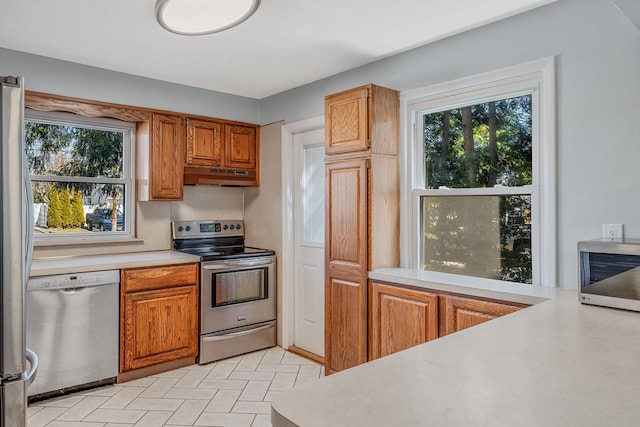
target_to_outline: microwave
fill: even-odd
[[[640,239],[618,239],[614,241],[603,240],[578,241],[579,273],[579,299],[582,303],[636,311],[640,311]]]

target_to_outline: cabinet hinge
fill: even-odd
[[[367,168],[371,168],[371,163],[370,159],[366,159],[365,163],[365,167]]]
[[[371,139],[367,139],[367,147],[368,149],[371,148]]]
[[[187,118],[183,118],[183,126],[187,126],[189,122]]]
[[[371,96],[371,90],[368,86],[367,91],[367,98],[370,98]]]

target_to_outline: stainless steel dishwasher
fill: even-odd
[[[114,383],[118,372],[119,336],[119,270],[103,271],[30,278],[26,291],[26,344],[39,355],[40,362],[37,377],[27,390],[30,402],[98,385]]]

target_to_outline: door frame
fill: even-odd
[[[294,170],[294,135],[296,134],[324,128],[324,116],[315,117],[291,123],[282,126],[282,139],[281,143],[282,163],[282,238],[281,267],[282,276],[281,285],[282,294],[280,300],[282,305],[281,332],[281,346],[285,349],[294,344],[295,311],[294,286],[295,281],[294,230],[293,223],[294,215],[293,208]]]

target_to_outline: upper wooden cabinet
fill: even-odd
[[[258,149],[256,135],[256,128],[252,127],[233,125],[225,125],[225,146],[227,150],[226,155],[226,164],[230,167],[241,169],[255,169],[257,160]]]
[[[245,125],[187,118],[187,140],[186,163],[184,171],[184,184],[213,184],[247,186],[259,186],[259,148],[258,127],[254,125]]]
[[[182,118],[178,116],[159,114],[152,114],[152,124],[150,133],[151,145],[148,157],[149,165],[149,200],[182,200],[183,184],[183,168],[184,134]]]
[[[187,126],[186,165],[215,167],[224,165],[225,160],[224,124],[218,122],[194,119],[187,119]]]
[[[399,96],[397,91],[370,84],[325,97],[325,145],[327,154],[332,154],[359,151],[368,151],[375,154],[398,154],[398,132]]]

